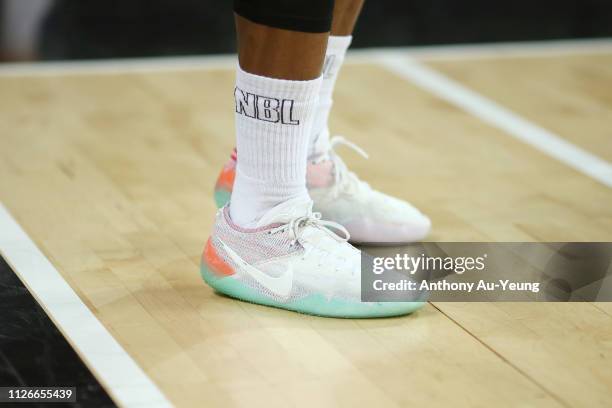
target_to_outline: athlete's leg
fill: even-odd
[[[332,97],[337,77],[352,39],[352,33],[363,4],[363,0],[336,0],[334,10],[331,35],[328,42],[323,72],[323,78],[309,146],[309,163],[307,173],[309,192],[315,203],[315,209],[322,213],[324,217],[343,224],[350,232],[353,242],[382,243],[394,243],[415,241],[424,238],[430,228],[430,220],[408,203],[373,190],[349,171],[338,155],[333,152],[333,145],[344,140],[336,138],[330,139],[328,120],[332,105]]]
[[[361,252],[347,243],[348,233],[340,224],[321,220],[320,215],[312,212],[313,204],[306,189],[307,148],[321,83],[320,72],[329,29],[331,25],[332,0],[238,0],[236,4],[240,65],[237,70],[235,94],[235,108],[238,158],[234,188],[230,203],[217,212],[213,233],[204,250],[201,271],[206,282],[218,291],[243,300],[312,314],[347,317],[371,317],[407,314],[422,306],[422,302],[361,302]]]
[[[235,0],[239,58],[235,92],[235,106],[237,149],[240,153],[230,208],[233,221],[246,228],[256,225],[265,213],[278,204],[296,197],[308,197],[305,180],[308,141],[321,83],[320,75],[331,24],[332,0]]]
[[[361,12],[363,6],[364,0],[336,0],[334,6],[331,33],[332,36],[345,36],[352,35],[356,22]]]
[[[322,213],[323,217],[344,225],[350,231],[352,242],[383,243],[381,244],[417,241],[424,238],[430,230],[430,220],[411,204],[372,189],[350,172],[340,158],[333,150],[333,145],[342,142],[340,138],[330,139],[328,120],[332,104],[332,96],[337,76],[352,38],[351,34],[363,4],[363,0],[337,0],[334,7],[331,32],[325,54],[319,98],[315,111],[308,149],[307,187],[314,204],[315,210]],[[232,180],[235,173],[236,161],[234,156],[223,169],[215,188],[215,198],[219,206],[226,202],[232,190]],[[289,62],[301,60],[299,51],[291,57]],[[239,137],[238,150],[240,157],[243,158]],[[316,63],[320,63],[320,59],[314,58]],[[237,201],[247,203],[246,199]],[[247,187],[242,191],[250,191]]]
[[[329,32],[317,33],[294,31],[276,28],[256,23],[236,14],[235,19],[238,45],[239,61],[241,69],[249,73],[265,77],[290,80],[301,81],[316,79],[320,76],[326,48]]]
[[[312,160],[318,155],[327,153],[330,147],[329,137],[328,120],[332,105],[332,96],[336,80],[344,59],[347,50],[351,43],[353,30],[365,0],[336,0],[334,7],[331,32],[326,51],[322,83],[309,146],[309,156]]]

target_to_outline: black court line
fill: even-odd
[[[8,406],[23,407],[116,407],[116,405],[47,315],[4,259],[0,256],[0,387],[12,386],[67,387],[76,387],[77,403],[0,403],[0,407]]]

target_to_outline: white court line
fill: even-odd
[[[217,69],[229,69],[234,68],[237,61],[236,54],[225,54],[223,55],[212,55],[177,57],[128,58],[124,59],[89,60],[59,61],[50,61],[30,63],[10,63],[0,64],[0,77],[25,76],[87,75],[117,75],[135,73],[162,72],[193,71]]]
[[[172,407],[170,403],[147,376],[83,303],[73,290],[35,244],[13,218],[5,207],[0,202],[0,253],[64,335],[116,403],[120,406],[129,408]]]
[[[420,59],[432,60],[479,59],[485,58],[550,57],[568,55],[597,54],[612,54],[612,38],[607,38],[595,39],[565,40],[472,44],[417,46],[381,48],[370,48],[351,50],[348,54],[347,63],[373,63],[380,54],[393,53],[404,53]],[[219,54],[195,56],[138,58],[68,61],[51,61],[32,63],[8,63],[0,64],[0,77],[22,76],[82,75],[100,74],[107,75],[145,72],[192,71],[214,69],[232,69],[238,60],[234,54]]]
[[[455,105],[490,125],[502,130],[507,134],[527,144],[607,186],[612,188],[612,164],[592,154],[565,140],[561,137],[525,119],[496,103],[416,61],[403,55],[394,53],[381,53],[377,59],[380,64],[402,78]]]
[[[553,57],[592,54],[612,54],[612,38],[600,38],[595,39],[550,40],[546,41],[510,42],[475,44],[463,44],[420,46],[359,49],[351,53],[357,57],[365,57],[382,52],[405,53],[420,60],[464,60],[485,59]]]

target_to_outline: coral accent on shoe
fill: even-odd
[[[224,260],[219,256],[216,250],[212,244],[210,237],[206,244],[202,257],[203,260],[215,274],[220,275],[229,276],[235,273],[234,269]]]
[[[236,160],[231,160],[225,164],[220,173],[216,182],[215,190],[221,189],[232,192],[233,186],[236,174]]]

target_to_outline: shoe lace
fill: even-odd
[[[324,231],[334,239],[340,242],[345,242],[350,239],[350,235],[346,228],[340,224],[332,221],[321,219],[321,213],[317,212],[311,212],[309,214],[295,218],[288,223],[270,230],[272,234],[283,230],[288,229],[292,240],[290,244],[292,246],[296,244],[307,226],[311,226],[316,227]],[[341,235],[337,233],[339,231]]]
[[[360,180],[356,174],[350,171],[344,162],[336,152],[334,148],[338,145],[344,145],[350,148],[366,159],[370,158],[366,151],[356,144],[348,140],[343,136],[338,135],[331,138],[330,142],[331,148],[331,159],[334,165],[335,188],[335,194],[336,196],[341,193],[353,194],[363,189],[371,189],[368,183]]]

